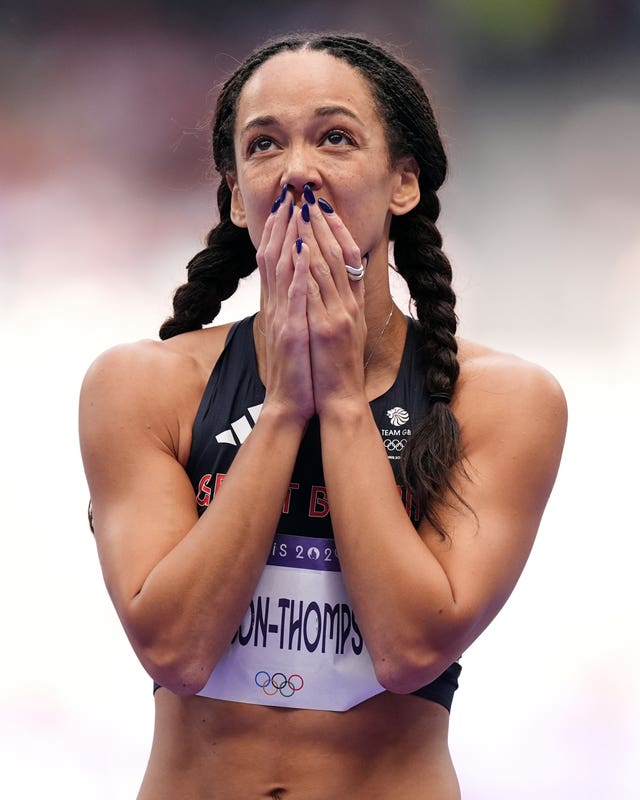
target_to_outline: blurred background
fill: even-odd
[[[121,800],[135,797],[150,748],[153,712],[151,681],[135,659],[107,597],[86,518],[87,493],[77,442],[77,398],[83,374],[95,356],[117,342],[155,336],[189,259],[215,221],[215,182],[211,174],[206,126],[218,86],[249,51],[269,36],[303,28],[359,32],[396,47],[421,71],[439,118],[451,161],[450,177],[442,193],[441,227],[456,276],[462,335],[543,364],[558,377],[568,397],[570,422],[564,461],[529,564],[509,603],[488,631],[467,651],[451,720],[451,746],[465,800],[564,798],[630,800],[640,797],[640,662],[637,542],[640,526],[633,498],[637,492],[640,314],[640,4],[637,0],[388,0],[243,2],[0,0],[0,336],[3,368],[2,549],[0,592],[3,656],[0,668],[0,792],[4,797]],[[221,319],[238,318],[256,309],[256,282],[249,278],[223,310]]]

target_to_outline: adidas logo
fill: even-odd
[[[238,446],[242,444],[248,436],[257,421],[264,404],[260,404],[247,408],[247,414],[232,422],[230,428],[221,432],[215,436],[216,441],[221,444],[226,443],[234,446]],[[250,419],[253,422],[252,426]]]

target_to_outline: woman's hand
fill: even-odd
[[[297,233],[303,241],[302,254],[308,253],[307,305],[306,314],[308,322],[314,399],[316,412],[321,416],[332,402],[341,402],[350,397],[364,398],[364,353],[367,331],[364,313],[364,281],[350,281],[345,264],[358,268],[361,264],[361,252],[349,232],[335,212],[324,213],[315,202],[308,202],[304,213],[297,216]]]
[[[266,403],[274,403],[289,410],[305,424],[315,411],[311,370],[309,329],[307,321],[307,294],[309,274],[309,248],[302,248],[297,240],[300,210],[293,207],[288,192],[283,191],[280,202],[267,220],[257,254],[257,259],[262,285],[262,312],[258,320],[260,333],[264,333],[266,346]]]

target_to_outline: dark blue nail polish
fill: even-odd
[[[334,213],[334,209],[329,203],[329,202],[322,198],[318,198],[318,205],[324,213],[330,214]]]
[[[311,205],[315,204],[316,200],[310,184],[308,183],[303,186],[303,194],[306,201]]]
[[[276,213],[281,204],[281,202],[279,198],[274,202],[274,203],[271,210],[271,214]]]
[[[280,202],[283,202],[286,196],[288,188],[288,184],[284,184],[280,195],[279,198]]]
[[[302,204],[301,212],[302,218],[304,222],[309,223],[310,219],[309,207],[307,203]]]
[[[290,202],[289,209],[289,218],[290,220],[293,215],[294,207],[294,203],[292,199]]]
[[[296,250],[299,255],[301,252],[303,241],[300,237],[296,239]]]

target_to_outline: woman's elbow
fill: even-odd
[[[450,622],[438,636],[432,636],[429,642],[413,636],[402,641],[389,642],[383,651],[372,648],[372,659],[377,680],[387,691],[397,694],[409,694],[431,683],[444,673],[447,668],[458,659],[468,644],[468,627],[463,624],[454,624]]]
[[[374,668],[377,680],[384,689],[395,694],[409,694],[432,682],[456,659],[449,659],[442,654],[436,653],[409,654],[405,653],[393,653],[374,659]]]
[[[211,668],[193,658],[181,657],[177,654],[161,653],[156,650],[137,650],[138,657],[144,668],[153,680],[160,686],[180,696],[189,696],[198,694],[204,687],[211,672]]]
[[[134,626],[125,626],[130,641],[136,654],[144,669],[157,684],[178,695],[186,696],[198,694],[206,684],[214,665],[211,661],[211,654],[200,653],[191,643],[182,641],[168,635],[166,631],[162,633],[146,630],[136,630]]]

